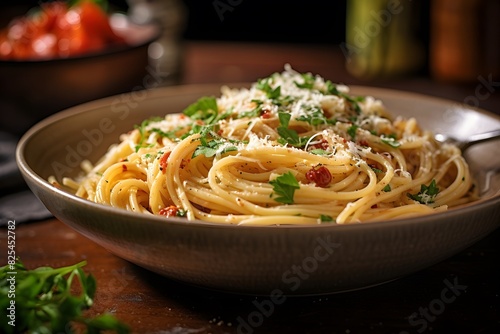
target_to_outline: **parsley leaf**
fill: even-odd
[[[424,184],[421,185],[420,193],[414,194],[407,193],[407,196],[411,199],[419,202],[422,204],[429,204],[434,202],[434,199],[439,192],[439,188],[438,188],[435,180],[434,178],[428,186]]]
[[[330,124],[335,125],[336,121],[336,119],[327,119],[320,107],[304,107],[306,114],[301,115],[295,119],[298,121],[302,121],[306,122],[311,125],[316,126],[326,124]]]
[[[338,90],[335,84],[334,84],[329,80],[325,81],[326,87],[326,91],[322,93],[327,94],[329,94],[338,96],[343,98],[349,102],[353,107],[357,114],[361,114],[362,111],[358,103],[364,101],[365,97],[361,96],[357,97],[353,97]]]
[[[320,219],[321,223],[334,222],[335,222],[335,219],[332,219],[334,218],[328,215],[321,214],[320,217]]]
[[[195,102],[188,106],[183,112],[187,116],[194,120],[199,120],[197,119],[203,120],[210,124],[212,123],[213,119],[217,116],[218,112],[218,108],[217,103],[215,97],[202,97]]]
[[[86,265],[85,261],[69,266],[57,268],[41,267],[31,270],[26,269],[23,263],[17,258],[15,263],[0,267],[0,307],[5,311],[14,299],[8,296],[12,278],[15,278],[15,306],[16,316],[14,321],[15,327],[4,320],[0,322],[0,332],[5,333],[59,333],[66,332],[69,326],[77,323],[86,327],[88,333],[103,333],[112,330],[120,334],[129,332],[129,328],[113,316],[109,314],[105,314],[92,318],[83,317],[83,312],[92,306],[96,288],[96,279],[90,274],[86,275],[81,267]],[[74,283],[79,284],[79,295],[73,293]]]
[[[286,204],[294,204],[294,198],[293,200],[295,190],[300,188],[300,186],[294,175],[290,172],[284,174],[269,182],[273,187],[273,191],[279,196],[275,198],[275,201]]]
[[[299,83],[295,81],[294,82],[295,84],[298,88],[311,89],[314,87],[315,80],[314,76],[310,73],[304,73],[306,74],[301,74],[302,78],[304,81],[303,83]]]
[[[277,86],[277,87],[273,89],[270,84],[272,78],[270,77],[267,78],[258,80],[256,87],[256,88],[261,90],[264,91],[269,99],[277,99],[281,94],[281,86]]]
[[[202,141],[202,144],[197,147],[193,153],[192,158],[194,158],[202,154],[209,158],[215,156],[217,153],[221,154],[233,151],[237,151],[237,147],[233,145],[228,147],[228,141],[220,139],[215,139],[207,142],[206,140]]]
[[[300,147],[304,146],[307,142],[308,138],[299,137],[297,131],[288,128],[290,119],[291,119],[291,114],[284,112],[279,112],[278,115],[280,123],[280,126],[277,127],[277,131],[281,138],[277,141],[283,145],[289,144],[295,147]]]
[[[398,148],[401,144],[400,142],[396,141],[396,139],[395,135],[391,135],[387,137],[385,136],[381,136],[381,141],[386,144],[392,147],[393,148]]]
[[[150,124],[154,122],[158,122],[164,119],[160,117],[152,117],[150,118],[145,120],[139,125],[135,125],[134,128],[138,130],[140,134],[140,138],[138,143],[135,147],[135,152],[137,152],[141,147],[145,147],[144,142],[147,137],[147,132],[146,127]]]
[[[356,132],[358,128],[358,126],[354,124],[350,126],[347,130],[347,132],[354,142],[356,136]]]
[[[323,149],[313,149],[307,152],[309,152],[309,153],[322,156],[327,156],[331,154],[331,153]]]
[[[392,190],[390,184],[387,184],[382,190],[385,192],[390,192]]]
[[[165,132],[158,128],[152,128],[151,131],[152,132],[158,133],[160,136],[169,138],[170,139],[177,139],[176,132],[180,131],[183,127],[180,127],[180,126],[168,132]]]
[[[247,117],[250,118],[258,117],[261,113],[263,107],[261,102],[258,106],[253,109],[249,111],[245,111],[240,113],[239,114],[237,117],[238,119]]]

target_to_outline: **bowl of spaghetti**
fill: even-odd
[[[17,148],[17,160],[24,177],[33,191],[56,217],[118,256],[169,278],[208,288],[241,293],[302,295],[332,293],[362,288],[390,281],[438,262],[466,248],[498,227],[500,219],[500,151],[493,143],[479,144],[462,153],[456,146],[435,142],[433,132],[443,132],[461,138],[500,126],[500,117],[453,102],[410,93],[358,86],[347,87],[310,73],[299,73],[285,65],[285,70],[249,84],[180,86],[143,91],[126,99],[106,98],[78,106],[50,117],[36,125],[23,136]]]

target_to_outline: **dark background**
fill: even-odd
[[[186,22],[182,37],[186,40],[205,40],[282,43],[327,44],[341,44],[345,39],[346,9],[347,0],[327,1],[315,0],[299,1],[233,0],[180,0],[179,2],[186,8],[187,12]],[[41,1],[25,0],[8,0],[0,3],[0,26],[6,25],[10,16],[16,13],[21,16],[28,9],[38,5]],[[419,9],[415,18],[418,22],[417,27],[419,38],[425,42],[427,38],[429,27],[428,9],[430,0],[422,0],[418,2]],[[128,5],[125,0],[108,0],[110,7],[117,10],[128,11]],[[223,20],[215,8],[218,3]],[[228,6],[224,12],[224,4]]]

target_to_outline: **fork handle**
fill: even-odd
[[[500,129],[499,129],[491,131],[477,134],[470,136],[467,142],[463,145],[462,149],[464,149],[474,144],[483,142],[489,140],[495,139],[499,139],[500,137]]]

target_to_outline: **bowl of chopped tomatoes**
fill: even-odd
[[[103,1],[91,0],[79,0],[77,1],[54,1],[41,3],[23,15],[12,18],[6,26],[0,28],[0,99],[2,129],[22,134],[29,126],[55,112],[84,102],[148,87],[145,83],[151,83],[155,70],[150,63],[148,52],[148,46],[158,38],[160,31],[159,27],[153,24],[137,24],[131,21],[126,14],[109,12]]]

